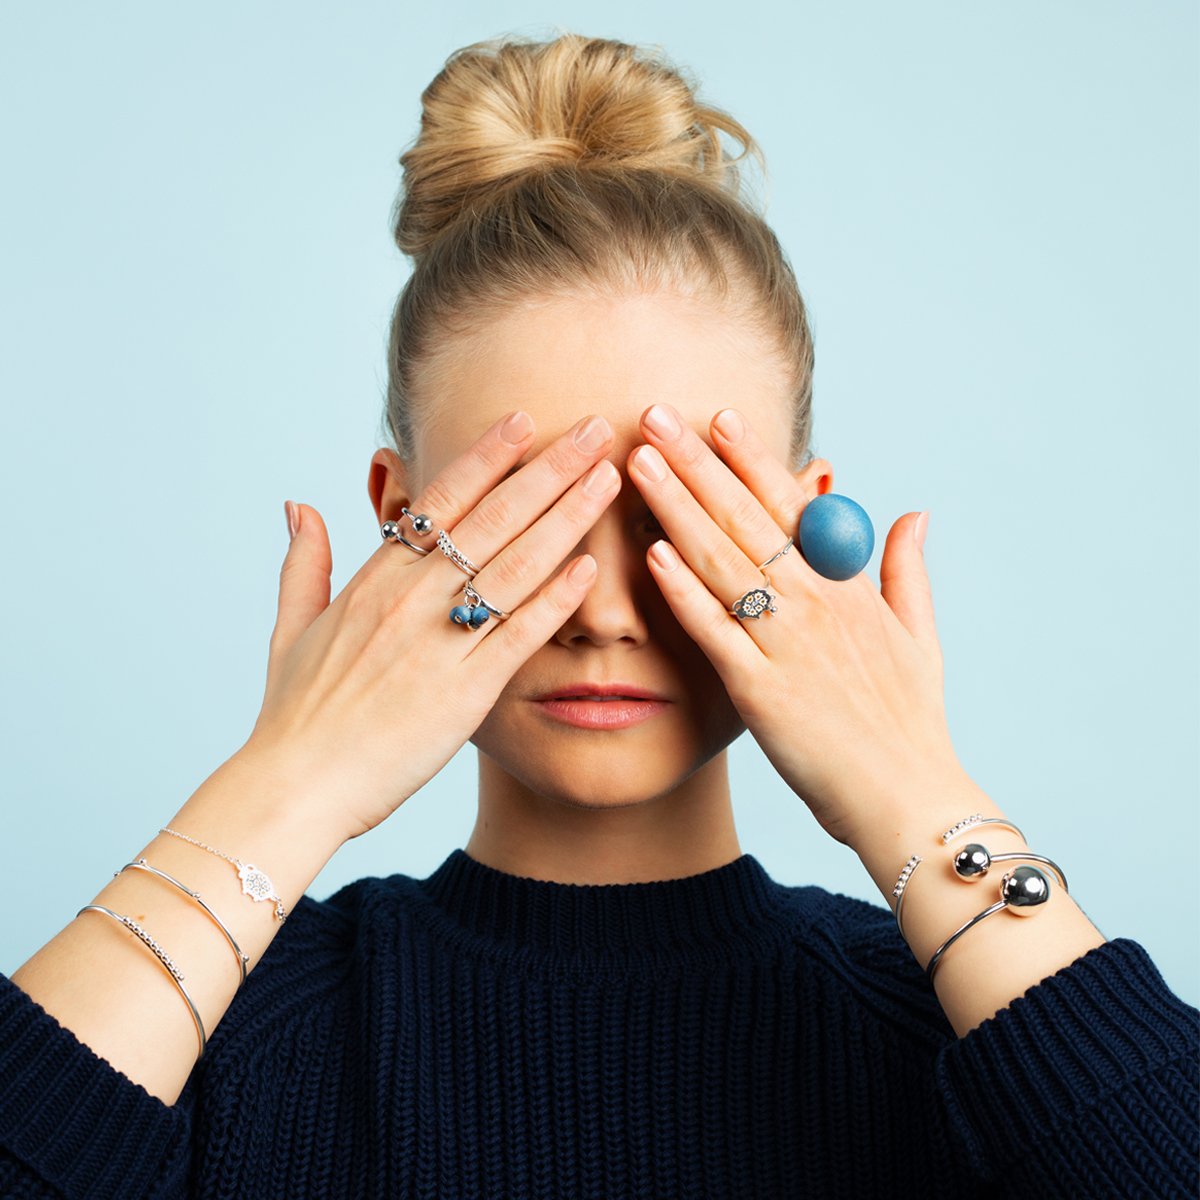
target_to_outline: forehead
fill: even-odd
[[[637,429],[641,412],[656,401],[675,405],[689,425],[706,438],[710,419],[723,407],[738,407],[759,435],[785,457],[791,420],[786,371],[757,332],[705,301],[665,291],[624,296],[579,296],[546,298],[503,311],[471,337],[448,344],[419,408],[424,416],[417,434],[421,474],[427,479],[460,454],[504,413],[521,407],[534,418],[536,433],[525,462],[586,414],[601,413],[614,427],[613,457],[619,461],[642,439]]]

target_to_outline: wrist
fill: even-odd
[[[907,860],[915,853],[925,859],[948,858],[951,849],[967,844],[970,839],[966,834],[946,847],[940,836],[961,820],[977,813],[985,817],[1005,817],[1004,813],[960,766],[952,766],[928,775],[904,780],[892,788],[888,799],[875,807],[871,818],[857,836],[852,846],[890,907],[894,908],[892,891]],[[986,826],[991,841],[1004,850],[1022,848],[1025,844],[1021,837],[1007,828]]]
[[[176,819],[210,827],[214,838],[223,836],[223,831],[249,838],[257,845],[286,844],[288,855],[317,874],[348,838],[338,826],[331,808],[319,804],[308,788],[274,757],[246,744],[211,773],[179,811]],[[220,848],[250,863],[249,850],[233,846]],[[258,864],[269,870],[269,863]]]

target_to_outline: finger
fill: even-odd
[[[453,544],[481,569],[532,525],[610,448],[613,438],[612,428],[603,417],[592,415],[582,419],[546,447],[528,463],[514,468],[452,527]],[[555,563],[549,563],[537,582],[545,578]],[[567,545],[554,561],[559,563],[570,549]],[[446,560],[453,571],[458,569]]]
[[[290,543],[281,568],[276,622],[270,640],[271,655],[290,647],[330,604],[332,557],[326,526],[319,512],[310,506],[297,504],[300,515],[299,529]]]
[[[727,466],[757,497],[762,505],[785,533],[795,536],[804,507],[813,497],[805,495],[797,479],[736,409],[728,408],[716,413],[710,427],[715,448]]]
[[[422,548],[433,549],[438,528],[451,528],[482,499],[511,470],[528,447],[534,433],[534,423],[527,413],[517,410],[500,418],[464,452],[440,471],[408,506],[414,514],[430,516],[433,526],[432,532],[422,535],[416,533],[406,517],[403,521],[404,536]],[[400,543],[384,542],[377,554],[394,555],[398,546],[406,551],[403,562],[411,562],[415,554]]]
[[[736,617],[724,608],[716,597],[668,542],[660,539],[648,549],[647,558],[652,574],[672,611],[685,631],[701,648],[723,678],[738,678],[738,673],[754,670],[765,654],[753,638],[745,637]]]
[[[629,474],[672,543],[692,571],[720,602],[722,608],[727,608],[750,589],[764,584],[757,565],[715,522],[674,472],[657,449],[648,444],[633,450],[628,463]]]
[[[597,571],[596,560],[588,553],[573,560],[531,598],[519,606],[494,634],[479,642],[468,656],[473,666],[483,673],[481,684],[497,695],[517,669],[537,650],[544,646],[555,632],[578,607],[594,582]]]
[[[568,555],[620,491],[620,473],[608,459],[600,459],[582,479],[577,481],[554,506],[482,568],[470,581],[473,588],[493,607],[509,612],[521,607],[530,595]],[[486,630],[492,622],[485,622],[482,628]]]
[[[886,539],[880,570],[881,592],[888,605],[911,635],[919,642],[940,651],[936,629],[931,586],[922,549],[917,544],[912,534],[920,513],[907,513],[894,523]]]
[[[643,413],[642,426],[649,442],[660,450],[673,471],[725,535],[741,549],[754,566],[777,552],[786,542],[788,535],[751,489],[721,461],[706,442],[683,422],[678,411],[668,404],[656,404]]]

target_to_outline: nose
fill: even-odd
[[[597,561],[597,576],[581,603],[556,632],[554,640],[569,648],[584,645],[605,646],[625,640],[632,646],[644,644],[649,636],[639,592],[646,586],[657,589],[645,563],[644,547],[629,536],[618,504],[606,510],[580,541],[568,559],[583,553],[590,553]]]

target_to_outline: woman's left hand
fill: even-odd
[[[795,536],[802,510],[810,500],[799,481],[742,418],[743,436],[735,442],[722,435],[715,415],[710,433],[721,457],[667,405],[659,405],[675,422],[677,437],[658,433],[642,414],[647,443],[630,453],[628,472],[670,540],[650,547],[650,569],[677,619],[712,662],[741,717],[773,765],[833,838],[852,847],[884,809],[965,774],[952,747],[944,710],[942,653],[936,634],[930,582],[912,530],[920,513],[906,513],[893,524],[885,542],[878,589],[863,571],[845,582],[825,579],[805,562],[798,542],[766,569],[778,611],[742,621],[728,611],[739,597],[764,582],[758,566]],[[664,468],[659,480],[644,470],[647,460]]]

